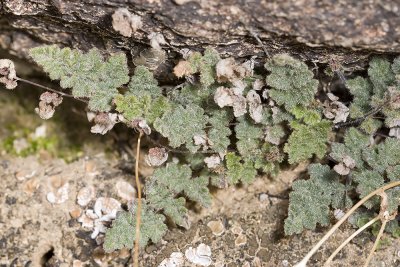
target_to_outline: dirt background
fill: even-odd
[[[102,235],[95,239],[90,238],[92,231],[81,226],[77,218],[77,214],[93,207],[96,197],[112,197],[124,204],[124,200],[120,198],[115,185],[119,181],[125,181],[133,184],[131,147],[124,144],[124,139],[118,143],[111,134],[103,138],[86,138],[89,128],[81,111],[66,113],[71,118],[75,116],[80,119],[82,127],[70,130],[80,132],[81,142],[85,142],[90,139],[89,145],[81,146],[75,157],[65,159],[45,151],[41,151],[25,158],[17,157],[1,151],[0,158],[0,266],[131,266],[130,251],[124,250],[106,255],[101,247]],[[283,224],[287,211],[287,197],[292,182],[304,173],[305,165],[301,165],[292,170],[285,170],[277,178],[259,177],[252,185],[241,187],[234,187],[213,192],[213,203],[211,208],[206,210],[192,205],[189,217],[192,226],[187,230],[172,227],[160,243],[151,244],[142,251],[140,260],[141,266],[157,266],[173,252],[183,252],[190,247],[197,247],[201,242],[211,247],[212,266],[225,267],[294,266],[323,235],[329,229],[320,227],[314,232],[306,231],[300,235],[285,237],[283,233]],[[0,117],[0,125],[6,126],[12,124],[29,129],[33,133],[36,128],[44,123],[49,130],[54,129],[61,136],[60,129],[64,129],[56,120],[46,122],[40,121],[32,111],[32,102],[8,92],[1,92],[0,97],[1,110]],[[337,258],[332,266],[362,266],[373,244],[374,236],[367,232],[354,239]],[[386,242],[375,255],[370,266],[394,267],[400,265],[400,240],[395,240],[386,235]],[[330,253],[347,237],[355,230],[348,223],[313,257],[309,266],[321,266]],[[76,201],[77,192],[83,187],[91,185],[96,189],[95,197],[85,208],[79,207]],[[68,199],[62,204],[51,204],[46,197],[49,192],[55,192],[65,183],[69,183]],[[221,235],[216,236],[207,225],[211,221],[220,221],[225,229]],[[2,126],[0,140],[3,140],[13,132]],[[142,175],[147,175],[152,171],[141,163]],[[195,266],[186,261],[184,266]],[[63,146],[68,147],[68,142]]]

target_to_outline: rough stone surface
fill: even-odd
[[[263,50],[252,34],[257,33],[269,54],[288,52],[304,59],[316,62],[328,62],[332,56],[337,56],[342,63],[350,67],[366,63],[366,58],[372,53],[400,53],[400,2],[392,0],[388,1],[372,0],[367,2],[355,0],[342,1],[326,0],[311,0],[293,1],[277,0],[271,1],[257,0],[253,1],[235,0],[216,1],[204,0],[177,2],[166,0],[139,0],[131,1],[113,0],[85,1],[59,0],[48,1],[28,0],[11,0],[0,3],[0,46],[16,55],[27,58],[27,49],[42,44],[57,44],[87,50],[95,46],[103,51],[113,52],[120,49],[137,57],[149,44],[148,36],[153,32],[162,33],[169,45],[164,45],[171,59],[181,48],[201,49],[208,45],[214,47],[225,56],[243,57],[256,56],[265,57]],[[126,8],[133,14],[142,17],[143,26],[130,37],[125,37],[113,29],[111,16],[119,8]]]

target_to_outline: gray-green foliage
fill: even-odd
[[[162,91],[158,84],[157,80],[153,78],[153,73],[143,66],[138,66],[135,70],[134,75],[132,76],[128,86],[128,90],[127,94],[129,95],[130,94],[138,96],[142,96],[143,94],[147,95],[147,94],[154,98],[156,98],[162,95]]]
[[[148,93],[144,93],[140,96],[132,95],[122,95],[120,94],[115,96],[114,101],[117,111],[124,115],[125,118],[130,121],[136,119],[145,119],[147,122],[152,123],[158,118],[162,116],[166,112],[172,108],[170,103],[167,98],[163,96],[159,96],[156,98],[152,98]]]
[[[313,100],[318,87],[318,81],[313,78],[313,73],[308,68],[306,64],[286,54],[281,54],[275,56],[264,65],[271,73],[268,75],[266,80],[268,85],[272,87],[268,95],[280,105],[284,105],[287,110],[292,109],[297,105],[308,106]]]
[[[115,96],[114,101],[117,111],[124,115],[125,118],[129,121],[136,119],[144,119],[149,123],[153,123],[154,121],[172,108],[172,104],[166,97],[162,95],[162,91],[158,84],[157,80],[155,80],[152,73],[146,68],[142,66],[138,66],[135,70],[135,72],[130,81],[128,86],[128,90],[125,95],[119,94]]]
[[[205,50],[203,57],[199,52],[195,52],[190,56],[188,60],[190,64],[192,69],[192,73],[200,72],[200,83],[205,87],[212,85],[215,81],[216,74],[215,67],[220,59],[218,52],[213,49],[209,48]]]
[[[157,182],[176,194],[183,193],[190,199],[198,202],[204,206],[209,206],[211,203],[211,197],[207,187],[209,181],[202,177],[192,177],[192,171],[188,165],[172,163],[168,163],[165,167],[160,168],[155,171],[152,177]]]
[[[361,119],[360,130],[353,127],[347,129],[343,142],[332,143],[330,156],[339,164],[346,159],[354,160],[354,166],[351,166],[349,175],[355,183],[354,188],[361,198],[390,181],[398,181],[400,177],[400,157],[399,152],[400,140],[395,138],[386,138],[377,142],[371,142],[371,136],[384,126],[382,120],[372,118],[370,114],[382,112],[384,116],[385,127],[396,127],[400,116],[398,101],[399,81],[398,59],[391,65],[388,60],[381,58],[374,58],[370,63],[368,71],[369,78],[357,77],[348,81],[347,86],[354,97],[350,109],[351,117]],[[310,173],[311,178],[306,181],[295,182],[293,186],[294,191],[290,195],[289,215],[285,223],[285,233],[298,233],[305,228],[314,229],[317,223],[324,225],[328,224],[329,205],[335,206],[329,202],[329,198],[324,198],[322,194],[317,196],[316,192],[324,192],[322,187],[317,188],[323,184],[316,184],[314,175]],[[389,212],[397,210],[399,203],[400,190],[397,188],[387,191],[389,198]],[[379,198],[375,197],[363,205],[370,209],[379,209]],[[399,222],[393,221],[388,232],[395,233],[400,232]],[[330,195],[340,194],[329,188]],[[333,173],[328,166],[324,166],[325,171]],[[305,199],[313,203],[308,205],[304,204]],[[347,198],[346,193],[342,192],[343,199]],[[343,188],[340,183],[335,188]],[[287,145],[290,146],[292,135]],[[322,177],[328,177],[328,174],[323,174]],[[294,114],[297,120],[299,118]],[[300,141],[296,140],[296,144]]]
[[[169,139],[169,143],[172,147],[176,148],[184,144],[190,151],[195,152],[198,150],[199,146],[194,143],[194,136],[205,136],[204,128],[207,121],[207,117],[204,113],[204,111],[201,107],[194,105],[187,106],[186,108],[180,105],[177,106],[177,107],[165,113],[161,118],[157,118],[154,123],[155,129],[165,137]]]
[[[236,155],[235,154],[230,152],[226,156],[227,173],[226,174],[228,178],[230,184],[236,184],[240,181],[247,183],[251,182],[255,177],[257,173],[256,169],[254,167],[253,162],[249,160],[245,160],[244,162],[241,162],[241,157]]]
[[[129,81],[127,62],[125,54],[121,53],[111,56],[105,62],[98,50],[94,49],[84,54],[77,50],[72,50],[68,48],[61,49],[54,45],[34,48],[30,50],[30,54],[34,61],[38,63],[49,75],[52,80],[60,80],[60,84],[62,88],[72,88],[72,93],[74,97],[80,97],[89,98],[89,108],[94,111],[109,111],[111,108],[111,101],[118,92],[118,88]]]
[[[319,164],[311,164],[308,169],[310,176],[309,180],[299,180],[294,182],[292,186],[293,190],[290,194],[290,202],[289,206],[288,217],[285,221],[284,229],[286,234],[300,233],[304,229],[315,229],[317,224],[326,225],[330,222],[330,207],[336,208],[340,208],[344,206],[345,186],[339,182],[339,178],[337,174],[327,166]]]
[[[71,90],[73,97],[86,98],[89,102],[89,110],[97,112],[116,112],[123,115],[127,124],[135,119],[144,119],[152,129],[152,135],[174,150],[181,150],[184,154],[177,154],[181,163],[168,162],[155,170],[154,174],[146,179],[144,194],[140,243],[143,247],[148,241],[157,242],[167,230],[166,219],[182,227],[187,224],[186,199],[197,202],[206,207],[211,204],[211,196],[208,188],[209,184],[222,188],[240,183],[248,184],[260,173],[277,174],[283,164],[296,164],[303,161],[316,159],[324,161],[331,160],[340,165],[346,160],[354,160],[354,166],[348,167],[348,176],[354,180],[353,185],[346,188],[337,173],[327,165],[313,164],[308,167],[310,179],[295,181],[290,195],[289,214],[285,222],[285,232],[289,234],[298,233],[305,229],[314,229],[317,224],[328,225],[331,208],[343,208],[352,202],[346,191],[352,190],[362,197],[385,183],[400,180],[400,140],[393,138],[373,138],[381,128],[395,128],[400,126],[400,57],[392,61],[376,57],[371,60],[367,75],[348,80],[346,86],[353,98],[349,106],[351,119],[355,119],[354,127],[336,129],[331,121],[323,117],[326,106],[322,105],[324,92],[317,92],[319,84],[306,64],[286,54],[273,56],[264,66],[268,71],[265,88],[252,91],[253,99],[264,99],[260,102],[251,102],[246,97],[255,79],[264,79],[259,75],[244,78],[236,73],[238,66],[224,66],[232,71],[236,81],[217,79],[216,66],[221,58],[214,49],[206,49],[204,53],[194,52],[187,57],[185,74],[190,82],[172,89],[160,86],[150,70],[142,66],[136,67],[133,75],[129,79],[126,56],[122,53],[110,56],[105,60],[95,48],[86,53],[67,48],[61,49],[55,46],[46,46],[30,50],[32,57],[55,80],[60,80],[61,87]],[[133,246],[135,238],[134,211],[119,213],[111,228],[107,231],[104,247],[107,251]],[[228,88],[225,107],[221,108],[216,104],[215,93],[219,87]],[[400,190],[394,189],[388,191],[391,211],[397,209]],[[236,119],[231,108],[240,101],[246,101],[245,112]],[[249,109],[251,103],[255,109],[261,104],[261,119],[256,123]],[[379,210],[379,199],[375,198],[364,205],[374,211]],[[221,160],[212,167],[207,168],[206,160],[209,156]],[[398,225],[391,223],[391,232],[400,232]],[[329,158],[324,157],[330,151]]]
[[[354,97],[350,109],[350,117],[357,118],[367,115],[372,110],[381,111],[385,116],[384,124],[389,128],[399,126],[400,116],[399,96],[400,92],[399,80],[400,76],[398,74],[397,60],[392,64],[385,58],[376,57],[371,60],[368,72],[369,77],[367,78],[357,77],[348,81],[347,85],[351,93]],[[372,134],[380,128],[382,121],[368,117],[363,123],[362,128],[367,132]]]
[[[289,157],[289,163],[294,163],[309,159],[314,155],[321,158],[325,155],[327,148],[328,135],[331,129],[331,121],[323,120],[318,112],[301,108],[294,108],[292,111],[296,119],[291,122],[290,125],[293,130],[285,146],[284,151],[288,153]]]
[[[211,203],[211,196],[207,187],[208,181],[208,177],[192,177],[192,170],[188,165],[172,163],[168,163],[166,166],[156,169],[154,173],[148,180],[145,191],[146,195],[145,203],[142,208],[142,220],[140,232],[140,246],[144,247],[149,241],[158,242],[162,237],[167,229],[165,222],[165,216],[169,217],[172,221],[178,225],[185,226],[187,214],[186,199],[179,195],[183,194],[190,200],[198,202],[207,208]],[[132,248],[135,240],[135,230],[136,222],[131,212],[121,212],[113,223],[112,228],[107,231],[104,245],[105,251],[110,251],[123,248],[123,247]]]
[[[122,211],[117,214],[117,218],[113,221],[113,225],[106,233],[105,240],[103,246],[106,252],[111,252],[118,249],[127,248],[132,248],[134,244],[136,233],[136,219],[134,215],[135,214],[136,206],[135,205],[133,212],[127,211]],[[141,247],[144,247],[150,240],[154,242],[159,242],[167,230],[167,226],[164,222],[165,218],[164,215],[156,213],[144,203],[143,203],[141,211],[140,238],[139,243]]]
[[[231,113],[227,110],[216,110],[211,112],[209,117],[208,122],[210,126],[207,133],[210,143],[210,148],[215,151],[219,153],[224,153],[227,149],[230,143],[229,137],[232,132],[229,126],[229,122],[231,121],[233,117]]]

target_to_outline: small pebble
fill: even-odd
[[[222,222],[218,220],[216,221],[211,221],[206,225],[210,228],[212,232],[215,236],[219,236],[223,234],[225,230],[225,228]]]
[[[125,200],[130,201],[132,201],[136,196],[136,191],[134,187],[132,185],[125,181],[119,181],[116,183],[116,187],[118,196]]]
[[[92,161],[87,161],[85,164],[85,170],[86,174],[90,175],[88,176],[94,177],[98,174],[100,173],[97,170],[97,168],[94,162]]]
[[[19,171],[15,173],[15,176],[18,181],[22,181],[29,178],[33,177],[36,173],[36,170],[32,171],[26,171],[22,170],[24,171]]]
[[[255,267],[262,267],[262,262],[260,258],[256,257],[255,257],[252,262],[252,266]]]
[[[236,235],[237,235],[241,234],[243,230],[242,229],[240,225],[236,225],[236,224],[231,227],[231,232]]]
[[[82,212],[80,208],[79,207],[75,207],[69,211],[69,213],[71,217],[71,218],[76,219],[79,217],[80,217],[80,216]]]
[[[89,203],[95,196],[95,190],[93,186],[87,186],[80,189],[77,196],[77,203],[81,206],[83,207],[89,204]]]
[[[265,193],[261,193],[259,196],[259,201],[262,202],[266,202],[270,199],[269,198],[268,194]]]
[[[189,247],[185,252],[185,256],[189,262],[200,265],[201,266],[210,266],[212,262],[211,257],[211,248],[205,244],[201,243],[197,248]]]
[[[247,242],[247,238],[244,234],[240,234],[235,240],[235,246],[241,246],[246,244]]]
[[[121,203],[115,199],[113,198],[109,198],[101,197],[96,200],[94,207],[94,211],[96,215],[100,218],[104,215],[111,215],[110,219],[111,218],[114,217],[115,219],[117,211],[121,210]]]
[[[47,199],[50,203],[55,204],[59,204],[63,203],[68,200],[69,186],[69,185],[70,184],[66,183],[55,192],[49,192],[47,195]]]
[[[159,267],[179,267],[183,266],[184,261],[184,257],[183,253],[179,252],[173,252],[170,256],[169,258],[163,260],[158,266]]]
[[[30,196],[39,188],[39,179],[35,178],[33,178],[24,182],[23,187],[23,191]]]

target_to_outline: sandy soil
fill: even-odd
[[[104,139],[88,136],[89,126],[87,122],[80,124],[71,123],[70,119],[85,120],[85,114],[81,112],[70,112],[56,122],[67,124],[63,126],[51,127],[57,120],[46,122],[50,129],[58,129],[57,136],[64,136],[68,133],[69,138],[76,141],[76,137],[86,137],[82,143],[95,143],[75,160],[68,163],[56,156],[43,152],[24,158],[9,155],[1,151],[0,157],[0,266],[49,266],[131,266],[130,252],[125,250],[109,254],[105,254],[101,247],[102,233],[95,239],[90,238],[93,230],[83,227],[78,220],[85,211],[93,208],[95,201],[100,197],[112,197],[124,204],[127,202],[118,195],[116,185],[119,180],[133,184],[131,154],[129,149],[117,158],[113,152],[102,153],[109,147],[111,137]],[[306,166],[301,165],[293,170],[284,171],[275,179],[260,177],[252,184],[246,187],[234,187],[213,192],[214,199],[212,207],[206,210],[193,205],[189,217],[191,225],[189,230],[171,228],[161,243],[150,245],[141,252],[141,266],[150,267],[157,266],[174,252],[184,252],[190,247],[197,247],[200,243],[210,246],[212,266],[223,267],[293,266],[323,235],[329,229],[320,228],[313,232],[307,231],[300,235],[285,237],[283,233],[283,222],[286,216],[288,191],[293,181],[303,173]],[[20,96],[17,101],[8,101],[9,96],[0,93],[0,103],[2,111],[0,115],[0,141],[16,132],[4,126],[12,123],[15,129],[27,128],[32,132],[42,123],[32,111],[37,100],[26,102],[26,98]],[[373,244],[374,237],[367,232],[354,239],[337,258],[332,266],[362,266]],[[400,241],[385,237],[389,240],[376,253],[370,266],[395,267],[400,265]],[[323,262],[340,243],[355,230],[347,224],[336,234],[334,238],[315,255],[309,266],[322,266]],[[86,206],[82,207],[77,204],[77,194],[82,187],[93,186],[95,190],[94,196]],[[216,235],[208,226],[210,221],[223,226]],[[49,203],[49,193],[53,193],[56,199],[62,199],[62,203]],[[152,170],[141,165],[142,176],[148,175]],[[186,261],[183,266],[192,266]],[[30,108],[25,111],[22,106]],[[70,110],[77,110],[68,106]]]
[[[132,175],[120,169],[118,162],[106,158],[103,153],[91,157],[84,158],[68,164],[61,160],[54,159],[44,161],[35,156],[24,158],[3,157],[0,161],[0,238],[0,266],[130,266],[129,250],[106,254],[101,249],[101,234],[96,240],[90,237],[92,231],[81,226],[77,218],[86,209],[92,208],[97,197],[112,197],[124,203],[123,199],[118,196],[115,184],[119,181],[132,182]],[[300,235],[283,237],[283,221],[286,215],[287,201],[287,186],[305,169],[303,165],[292,171],[283,172],[275,181],[260,177],[255,183],[247,187],[232,188],[214,193],[214,201],[211,209],[194,211],[190,213],[191,226],[189,230],[171,228],[161,243],[149,245],[142,253],[141,266],[156,266],[173,252],[184,251],[203,242],[211,248],[213,266],[291,266],[303,256],[319,239],[327,229],[320,229],[316,232],[307,231]],[[351,243],[338,258],[333,266],[361,266],[373,242],[372,234],[364,233]],[[385,246],[377,252],[370,266],[400,266],[400,240],[390,240],[390,244]],[[323,261],[336,246],[354,230],[348,225],[337,234],[334,239],[314,257],[310,266],[322,266]],[[95,197],[84,209],[76,203],[77,192],[83,187],[91,185],[95,187]],[[55,192],[68,182],[68,200],[59,204],[51,204],[47,198],[48,192]],[[219,236],[215,235],[207,225],[211,221],[220,221],[225,228]],[[268,197],[267,193],[279,197]],[[186,262],[184,266],[193,266]]]

